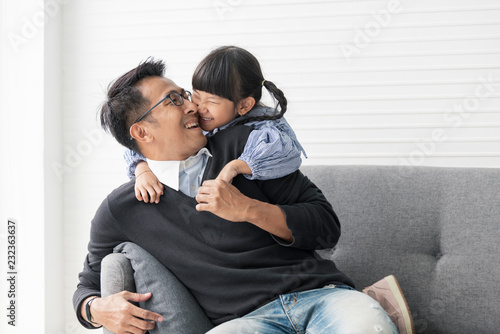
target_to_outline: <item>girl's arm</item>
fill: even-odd
[[[163,184],[158,180],[156,176],[151,170],[148,165],[146,161],[142,161],[137,164],[135,171],[135,176],[135,193],[137,200],[147,202],[159,204],[160,198],[163,194]]]
[[[138,164],[143,161],[146,161],[146,158],[140,154],[130,149],[126,149],[123,155],[123,157],[127,165],[127,176],[132,180],[135,176],[135,170]]]
[[[135,192],[136,198],[140,201],[155,203],[159,203],[160,197],[163,193],[163,184],[161,184],[149,167],[145,157],[129,149],[124,152],[124,158],[128,166],[128,175],[131,179],[135,177]]]
[[[229,182],[238,174],[243,174],[249,179],[265,180],[279,178],[290,174],[296,171],[301,166],[301,153],[306,154],[288,123],[283,118],[276,120],[259,122],[252,124],[255,128],[251,133],[245,146],[244,153],[237,159],[232,161],[226,165],[220,173],[217,178]]]
[[[242,174],[251,175],[252,171],[249,166],[245,161],[238,159],[236,159],[232,161],[228,163],[227,163],[218,175],[216,179],[220,179],[225,181],[229,183],[231,183],[233,178],[237,176],[238,174]]]

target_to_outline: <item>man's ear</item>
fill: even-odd
[[[153,138],[152,134],[145,127],[138,123],[135,123],[131,126],[130,131],[130,136],[140,143],[144,143],[151,142]]]
[[[255,103],[255,99],[252,97],[248,97],[243,99],[238,103],[237,109],[237,113],[241,116],[245,115],[247,113],[254,107]]]

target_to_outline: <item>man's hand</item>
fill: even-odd
[[[229,183],[220,179],[208,180],[203,182],[202,186],[199,187],[198,192],[195,198],[199,204],[195,207],[199,211],[208,211],[224,219],[235,222],[242,221],[247,221],[246,216],[246,212],[249,208],[251,199],[242,194],[238,189]]]
[[[287,226],[285,213],[278,206],[252,199],[242,194],[237,188],[225,181],[218,179],[204,181],[198,192],[196,199],[199,204],[195,205],[198,211],[208,211],[224,219],[235,222],[248,222],[266,231],[287,241],[292,242],[293,238],[291,230]]]
[[[155,327],[155,321],[163,321],[163,317],[159,314],[142,309],[129,302],[138,302],[147,300],[151,297],[151,293],[141,294],[123,291],[104,298],[96,298],[91,305],[91,311],[93,322],[103,326],[112,332],[118,334],[126,333],[143,334],[147,331]],[[86,300],[82,305],[82,314],[86,320],[85,309]]]

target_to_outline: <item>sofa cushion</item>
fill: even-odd
[[[500,321],[497,316],[500,311],[500,246],[500,169],[416,167],[376,166],[305,166],[301,169],[321,189],[332,204],[341,221],[342,235],[338,244],[332,252],[321,255],[330,256],[343,271],[353,279],[359,290],[390,274],[394,274],[400,283],[410,306],[417,333],[497,333],[500,326]]]

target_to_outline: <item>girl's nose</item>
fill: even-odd
[[[202,103],[199,103],[198,106],[198,111],[200,114],[205,113],[209,112],[208,111],[205,107],[206,106]]]

